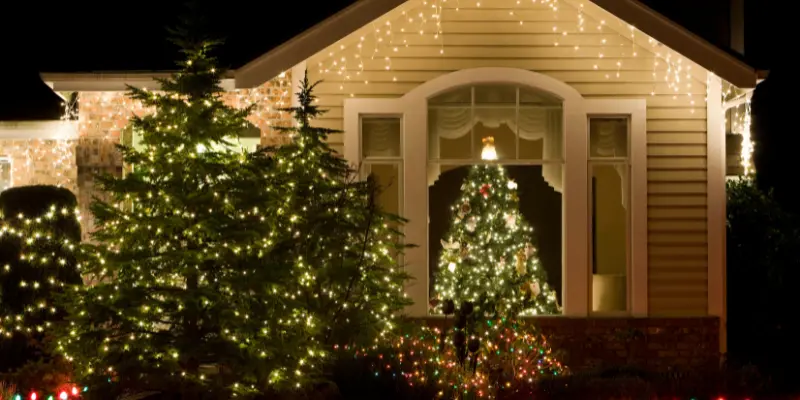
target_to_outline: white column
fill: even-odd
[[[410,298],[414,300],[414,304],[407,309],[408,316],[421,317],[428,315],[429,292],[428,245],[427,235],[428,223],[427,148],[428,146],[427,133],[427,102],[419,99],[408,99],[403,106],[406,111],[404,118],[404,133],[403,137],[404,167],[404,215],[409,221],[405,226],[404,231],[407,241],[417,246],[407,250],[404,260],[407,271],[414,279],[406,286],[406,292]]]
[[[707,288],[708,296],[708,315],[720,317],[720,349],[723,353],[726,348],[726,265],[725,259],[726,253],[726,200],[725,177],[726,172],[725,139],[720,78],[709,72],[708,80],[707,119],[707,206],[708,264]]]
[[[590,274],[588,252],[589,240],[588,211],[589,207],[588,194],[588,166],[587,159],[588,151],[587,116],[583,100],[564,100],[565,157],[563,203],[563,249],[564,271],[562,281],[563,315],[575,317],[586,317],[589,312],[589,280]]]

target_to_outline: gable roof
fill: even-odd
[[[263,83],[298,64],[383,15],[404,4],[408,0],[358,0],[353,4],[298,35],[235,70],[230,71],[226,85],[230,88],[251,88]],[[636,0],[590,0],[595,4],[696,63],[738,87],[751,89],[757,82],[757,71],[747,63],[703,39]],[[131,72],[120,74],[90,73],[74,74],[42,73],[42,79],[51,84],[55,91],[108,90],[123,90],[126,84],[155,85],[154,78],[164,74]]]

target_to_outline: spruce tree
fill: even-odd
[[[409,278],[399,263],[404,249],[401,228],[404,221],[401,217],[383,212],[376,201],[382,189],[372,177],[361,179],[357,171],[328,145],[328,135],[339,131],[313,126],[313,120],[325,113],[315,105],[314,86],[305,75],[298,93],[298,106],[283,110],[293,113],[296,125],[279,129],[293,141],[277,149],[274,155],[278,168],[276,174],[283,181],[289,181],[290,194],[286,197],[285,209],[294,212],[289,221],[296,241],[273,255],[292,265],[292,291],[298,293],[298,300],[320,328],[319,335],[313,339],[324,347],[340,344],[373,344],[395,327],[397,314],[411,302],[404,296],[403,285]]]
[[[300,317],[283,303],[287,292],[282,283],[292,272],[269,264],[265,255],[285,237],[276,228],[278,222],[271,211],[279,209],[282,198],[272,189],[284,186],[270,175],[274,162],[266,151],[248,152],[236,149],[231,141],[247,126],[248,109],[238,110],[225,105],[221,99],[220,74],[210,53],[217,42],[194,38],[182,30],[176,40],[186,57],[179,72],[160,82],[161,92],[130,87],[130,97],[155,110],[151,114],[131,119],[133,131],[142,136],[142,148],[118,146],[129,171],[121,177],[100,176],[101,188],[108,194],[109,201],[95,200],[91,209],[98,228],[93,234],[94,245],[85,245],[81,271],[92,284],[76,289],[67,299],[71,319],[61,334],[58,349],[74,363],[77,381],[91,388],[87,395],[107,398],[114,393],[151,391],[180,393],[183,399],[218,398],[262,392],[270,383],[270,375],[287,365],[286,353],[298,354],[300,360],[312,357],[300,354],[306,328],[282,329],[282,324]]]
[[[363,180],[326,142],[330,130],[311,127],[310,121],[322,113],[313,104],[312,87],[306,78],[298,94],[300,106],[284,110],[295,114],[296,126],[282,129],[293,141],[287,145],[250,152],[233,150],[228,140],[243,131],[249,110],[234,110],[221,102],[220,72],[209,54],[215,42],[179,40],[186,57],[180,72],[161,82],[162,92],[130,88],[131,97],[156,110],[153,114],[131,120],[135,132],[141,133],[143,149],[119,146],[125,161],[132,169],[122,177],[103,177],[100,181],[110,201],[95,200],[92,209],[98,228],[92,237],[97,244],[85,248],[81,268],[93,284],[75,290],[68,299],[71,321],[63,329],[58,347],[75,365],[78,381],[89,386],[88,396],[107,398],[112,394],[154,391],[177,394],[182,399],[274,396],[289,390],[313,390],[313,383],[325,380],[337,344],[372,343],[394,327],[397,314],[409,303],[402,292],[406,276],[398,262],[404,248],[399,230],[401,218],[383,213],[375,201],[380,189],[372,179]]]

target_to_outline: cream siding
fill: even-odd
[[[707,315],[707,189],[705,71],[687,60],[675,61],[679,57],[589,2],[579,12],[580,2],[562,1],[555,12],[551,2],[518,2],[514,0],[486,0],[478,7],[475,1],[461,1],[459,9],[445,8],[441,14],[441,32],[436,37],[436,24],[430,20],[431,3],[412,0],[307,60],[310,80],[324,80],[317,88],[318,105],[330,111],[316,123],[333,129],[343,129],[343,99],[349,97],[399,97],[430,79],[462,69],[482,67],[507,67],[534,70],[570,84],[586,98],[645,98],[647,103],[649,315]],[[343,134],[334,134],[329,138],[333,147],[342,150]],[[673,68],[681,65],[680,84],[674,80],[674,69],[670,70],[670,79],[665,80],[670,62]],[[584,32],[579,31],[580,14],[583,18]],[[421,12],[429,18],[424,24],[420,19]]]

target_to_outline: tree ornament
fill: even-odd
[[[516,269],[518,276],[522,276],[526,275],[527,271],[526,264],[527,258],[524,253],[525,252],[521,249],[515,254],[516,264]]]
[[[466,246],[461,247],[460,251],[460,255],[462,259],[462,260],[468,257],[469,253],[469,249],[468,245],[464,245]]]
[[[507,188],[510,190],[514,190],[517,189],[518,185],[517,184],[514,180],[509,180],[507,184]]]
[[[475,216],[470,216],[467,220],[465,227],[469,232],[474,232],[477,226],[477,220]]]
[[[491,193],[491,185],[489,184],[484,184],[480,187],[479,191],[482,196],[483,194],[484,199],[487,199]]]
[[[463,219],[463,216],[469,213],[470,213],[471,209],[470,204],[465,202],[465,203],[462,204],[459,211]]]
[[[431,309],[436,309],[439,304],[440,304],[440,300],[437,298],[432,298],[429,302],[429,307],[430,305]]]
[[[515,213],[509,213],[505,215],[505,220],[506,228],[509,229],[515,229],[517,226],[517,218]]]
[[[443,240],[445,239],[441,239],[440,242],[442,246],[445,250],[458,250],[461,246],[460,242],[455,242],[452,238],[447,242]]]
[[[448,270],[452,273],[453,273],[457,270],[456,269],[457,266],[455,262],[450,262],[448,265]]]
[[[541,293],[541,289],[540,285],[538,281],[533,281],[535,282],[530,283],[530,289],[533,296],[537,296]]]
[[[525,244],[525,249],[524,255],[528,258],[529,258],[533,257],[536,253],[536,249],[533,245],[533,244],[529,242]]]

